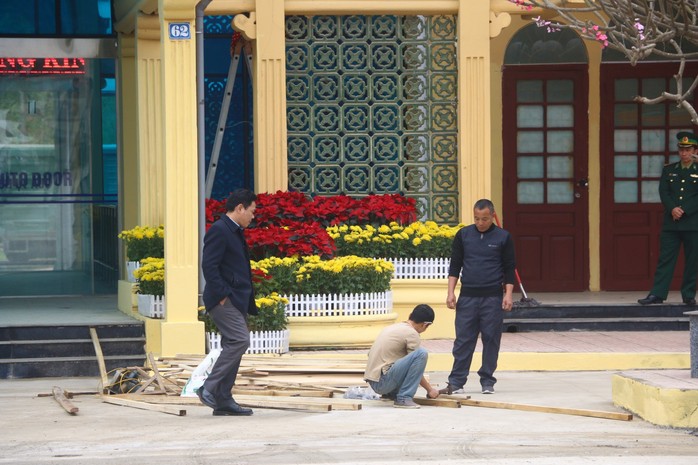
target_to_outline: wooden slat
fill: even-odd
[[[106,392],[109,383],[106,370],[106,367],[100,343],[97,334],[95,327],[90,327],[89,329],[96,355],[101,379],[102,387],[102,393]]]
[[[167,405],[163,405],[147,402],[143,402],[126,398],[114,396],[102,396],[102,401],[106,403],[140,409],[160,412],[177,416],[186,416],[186,410],[180,408]]]
[[[420,405],[429,406],[443,407],[452,408],[460,408],[461,404],[458,400],[448,399],[442,399],[438,398],[436,399],[418,398],[413,398],[414,402]]]
[[[531,411],[545,413],[562,414],[583,416],[608,419],[626,421],[632,420],[632,414],[602,411],[557,407],[522,404],[465,399],[460,401],[461,405],[481,407],[492,408]]]
[[[78,413],[79,409],[67,398],[65,393],[61,387],[53,386],[52,393],[53,397],[64,410],[69,414],[74,415]]]

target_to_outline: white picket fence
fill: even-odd
[[[165,296],[159,296],[142,294],[138,294],[138,310],[140,314],[146,317],[161,319],[165,317]]]
[[[393,279],[437,279],[448,278],[448,273],[450,262],[450,258],[390,258],[385,260],[392,262],[394,267]]]
[[[385,292],[346,294],[304,294],[283,296],[289,301],[286,307],[286,317],[308,317],[369,315],[388,314],[392,312],[392,291]]]
[[[289,351],[289,330],[282,330],[278,331],[256,331],[250,332],[250,346],[246,352],[248,354],[281,353],[285,353]],[[206,337],[207,351],[221,348],[221,337],[219,333],[206,332]]]

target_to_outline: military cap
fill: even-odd
[[[676,136],[678,140],[678,147],[685,147],[698,146],[698,136],[692,132],[685,131],[679,132]]]

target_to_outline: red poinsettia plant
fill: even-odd
[[[256,260],[272,257],[285,257],[318,255],[325,258],[331,258],[335,250],[334,241],[323,227],[316,223],[303,223],[298,222],[285,226],[253,227],[246,229],[245,235],[247,240],[251,259]]]
[[[278,191],[274,193],[263,193],[257,194],[255,217],[252,224],[245,232],[252,259],[257,260],[273,256],[282,257],[317,255],[329,258],[335,253],[335,243],[324,228],[340,224],[380,226],[394,222],[404,226],[416,221],[416,200],[398,194],[372,195],[357,199],[344,195],[311,197],[299,192]],[[215,221],[225,214],[225,200],[206,199],[206,217],[207,229]]]

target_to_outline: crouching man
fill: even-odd
[[[370,349],[364,378],[375,392],[383,396],[394,400],[393,407],[415,409],[420,407],[413,399],[418,387],[422,386],[427,392],[427,398],[435,398],[439,396],[439,390],[432,387],[423,375],[426,366],[428,355],[427,351],[420,346],[421,341],[420,336],[434,321],[434,311],[429,305],[421,304],[415,307],[409,317],[408,321],[397,323],[383,329]]]

